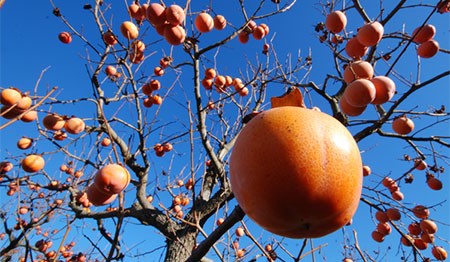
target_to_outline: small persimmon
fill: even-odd
[[[436,55],[438,52],[440,48],[439,43],[435,40],[431,40],[421,43],[417,49],[417,53],[420,57],[425,58],[430,58]]]
[[[395,118],[392,123],[392,128],[397,134],[404,135],[411,133],[414,129],[414,122],[409,118],[405,115],[401,115],[403,116],[397,117]]]
[[[331,32],[336,34],[339,33],[346,27],[347,23],[347,18],[345,14],[341,11],[337,10],[330,13],[326,16],[325,27]]]
[[[64,127],[65,123],[65,121],[63,117],[56,114],[48,114],[48,115],[44,117],[42,122],[45,128],[55,131],[60,130]]]
[[[227,22],[226,18],[222,15],[216,15],[213,20],[214,24],[214,28],[217,30],[222,30],[226,27],[227,23]]]
[[[70,33],[66,32],[61,32],[60,34],[59,32],[58,38],[62,43],[67,44],[71,43],[72,41],[72,35],[71,37]]]
[[[128,39],[131,40],[136,39],[139,35],[139,31],[137,26],[133,23],[129,21],[124,21],[120,26],[120,30],[123,36]]]
[[[357,107],[362,107],[366,106],[372,102],[375,98],[376,94],[376,90],[374,84],[370,80],[364,79],[357,79],[348,85],[345,90],[343,96],[348,103],[352,106]]]
[[[368,50],[367,46],[362,45],[357,39],[355,36],[347,41],[345,48],[345,52],[346,52],[348,56],[356,60],[358,60],[364,56],[368,51]]]
[[[182,26],[178,25],[168,25],[164,27],[164,37],[169,44],[174,45],[179,45],[183,43],[186,37],[186,32],[184,28]]]
[[[71,117],[71,118],[65,121],[64,129],[69,133],[72,134],[78,134],[84,131],[86,126],[84,120],[80,119],[82,118],[75,117]]]
[[[401,215],[400,211],[396,208],[390,208],[386,210],[386,214],[389,219],[389,220],[396,221],[400,220],[401,216]]]
[[[204,12],[202,12],[196,16],[194,23],[197,30],[202,33],[206,33],[211,31],[214,27],[214,21],[212,17],[208,13]]]
[[[420,221],[420,228],[421,228],[423,232],[425,232],[429,234],[435,234],[437,232],[438,228],[435,222],[431,220],[427,219],[424,219]]]
[[[27,137],[23,137],[18,140],[17,145],[18,148],[23,150],[27,149],[31,147],[33,143],[33,139]]]
[[[443,247],[439,246],[434,246],[431,251],[432,251],[432,255],[438,260],[442,261],[446,260],[448,256],[447,252]]]
[[[373,21],[375,22],[368,23],[363,26],[358,30],[357,35],[357,39],[362,45],[367,47],[376,45],[379,41],[380,42],[383,36],[384,32],[384,28],[382,24],[377,21]]]
[[[159,3],[153,2],[155,3],[150,3],[146,11],[146,17],[153,26],[155,27],[163,25],[166,21],[166,16],[165,7]]]
[[[167,21],[171,24],[176,26],[177,25],[181,25],[185,19],[186,14],[182,7],[178,6],[180,5],[173,4],[168,7],[165,8],[165,12],[166,20]]]
[[[352,62],[347,65],[344,70],[344,80],[346,83],[350,83],[357,79],[367,79],[369,80],[373,78],[374,70],[372,65],[366,61],[359,60],[361,61],[358,61]]]
[[[40,155],[35,154],[31,154],[27,156],[21,161],[21,163],[22,169],[26,172],[28,173],[32,173],[37,172],[43,169],[45,165],[45,162],[42,156]]]
[[[422,43],[433,39],[436,33],[436,29],[434,25],[428,24],[426,24],[426,25],[415,28],[412,34],[412,41],[413,41],[420,44]]]
[[[422,205],[416,205],[412,210],[413,213],[417,218],[426,219],[429,217],[430,213],[429,209]]]
[[[385,235],[377,231],[373,231],[371,234],[373,240],[375,240],[375,241],[380,243],[384,241],[385,239]]]
[[[376,90],[376,94],[374,100],[370,103],[377,105],[379,105],[387,102],[390,101],[395,94],[396,90],[396,87],[394,82],[391,78],[384,76],[376,76],[370,80],[374,85]]]

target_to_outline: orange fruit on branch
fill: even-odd
[[[358,30],[357,35],[357,39],[362,45],[367,47],[376,45],[379,41],[380,42],[384,33],[384,28],[382,24],[377,21],[373,21],[375,22],[368,23],[363,26]]]
[[[126,168],[118,164],[108,164],[97,171],[94,180],[95,185],[101,193],[106,194],[115,194],[119,193],[125,189],[128,185],[130,181],[130,174]]]
[[[345,27],[347,23],[347,18],[345,14],[341,11],[337,10],[327,15],[325,23],[325,27],[331,32],[336,34],[342,31]]]
[[[436,33],[436,29],[433,25],[429,24],[427,24],[422,27],[418,27],[413,31],[412,36],[412,41],[419,44],[427,41],[432,40]]]
[[[199,32],[206,33],[211,31],[214,27],[214,22],[213,18],[207,13],[203,12],[196,16],[194,23],[195,23],[195,26]]]
[[[40,155],[35,154],[31,154],[27,156],[21,161],[21,163],[22,169],[26,172],[28,173],[32,173],[37,172],[43,169],[45,165],[45,162],[42,156]]]
[[[235,143],[230,159],[230,176],[232,189],[237,201],[246,214],[255,222],[268,231],[283,236],[293,238],[312,238],[319,237],[332,233],[348,223],[357,209],[362,189],[362,162],[358,146],[350,133],[339,121],[324,113],[302,107],[303,99],[299,90],[296,88],[287,95],[280,98],[272,98],[272,108],[255,115],[242,129]]]

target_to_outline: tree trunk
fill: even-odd
[[[195,246],[196,242],[196,238],[198,233],[194,227],[188,227],[179,231],[175,234],[173,239],[166,240],[167,246],[166,256],[164,261],[169,262],[183,262],[187,260],[190,256]]]

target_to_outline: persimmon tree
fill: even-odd
[[[448,108],[442,101],[442,94],[448,94],[449,67],[441,66],[449,59],[447,20],[450,7],[449,1],[347,1],[257,1],[199,2],[91,1],[73,10],[60,1],[51,0],[48,4],[52,26],[43,25],[55,38],[42,40],[50,47],[57,45],[78,50],[78,57],[68,66],[80,73],[75,90],[68,90],[45,79],[54,68],[42,68],[33,88],[2,80],[1,97],[2,135],[0,177],[0,257],[21,261],[123,261],[146,260],[185,261],[257,261],[314,261],[319,258],[337,261],[381,261],[390,258],[406,261],[445,261],[449,249],[448,174],[450,140]],[[267,232],[253,222],[236,201],[230,181],[229,160],[240,131],[260,113],[271,109],[271,98],[300,91],[303,96],[302,106],[334,117],[351,133],[358,144],[363,164],[360,169],[363,185],[357,213],[343,228],[319,238],[290,239]],[[318,53],[294,36],[298,27],[306,28],[313,43],[320,48]],[[285,189],[260,183],[266,195],[282,194]],[[305,167],[327,160],[312,156],[314,148],[309,146]],[[301,16],[310,16],[304,9],[316,11],[316,24],[302,24]],[[15,12],[12,1],[1,2],[1,13]],[[315,126],[311,133],[333,135],[335,130]],[[240,162],[253,161],[251,166],[261,166],[253,155],[244,160],[239,154]],[[276,24],[284,22],[289,31],[273,30]],[[316,138],[304,138],[300,144],[308,144]],[[317,206],[302,212],[316,212]],[[255,171],[256,180],[265,178]],[[298,46],[286,51],[285,46]]]

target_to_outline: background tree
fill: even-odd
[[[230,1],[223,3],[166,2],[161,5],[150,2],[118,2],[97,0],[86,3],[7,1],[0,10],[2,19],[2,132],[0,190],[1,199],[0,254],[3,260],[40,261],[133,260],[200,261],[258,260],[303,261],[327,260],[382,261],[390,258],[411,261],[444,260],[449,249],[448,179],[449,143],[448,81],[450,72],[448,61],[448,1],[317,1],[313,3],[292,1]],[[323,238],[293,240],[268,233],[252,222],[235,201],[229,179],[229,158],[239,132],[255,113],[270,109],[270,97],[279,96],[296,88],[303,93],[306,106],[333,116],[348,128],[358,143],[365,166],[364,186],[358,210],[351,224]],[[106,173],[118,176],[110,181],[100,176]],[[275,194],[274,190],[267,187],[267,194]]]

